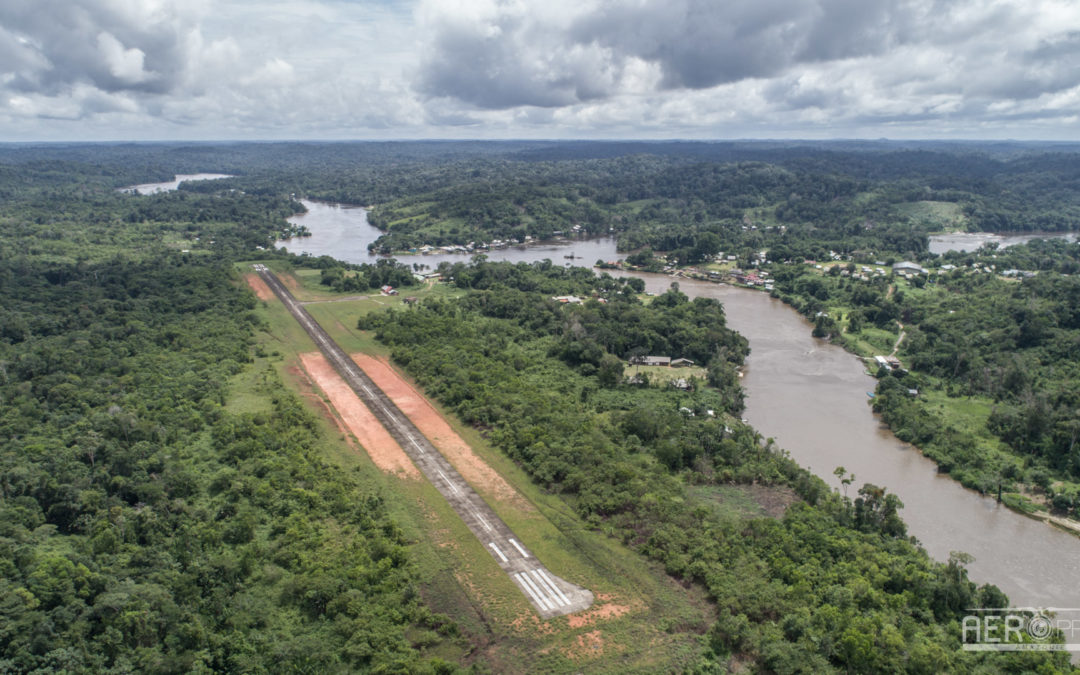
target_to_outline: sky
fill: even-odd
[[[371,139],[456,138],[688,138],[834,138],[1080,140],[1080,1],[1067,0],[5,0],[0,3],[0,141]]]

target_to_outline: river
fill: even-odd
[[[142,184],[120,188],[119,191],[147,195],[177,190],[180,183],[188,181],[213,180],[218,179],[229,178],[233,176],[227,174],[205,173],[199,173],[197,174],[186,174],[176,175],[172,181]]]
[[[796,460],[839,489],[833,470],[841,465],[857,477],[849,489],[852,497],[865,481],[885,487],[905,503],[902,513],[910,531],[936,560],[946,561],[951,551],[965,551],[976,558],[968,567],[973,581],[994,583],[1007,593],[1014,606],[1049,607],[1080,607],[1080,538],[1020,515],[938,473],[935,464],[915,448],[898,440],[870,410],[866,393],[874,389],[876,381],[866,373],[862,361],[838,347],[811,336],[811,324],[791,308],[763,292],[679,278],[680,289],[691,296],[713,297],[724,304],[729,326],[748,338],[751,349],[742,382],[747,394],[745,417],[762,435],[773,438]],[[372,260],[366,247],[380,232],[368,224],[364,210],[305,201],[309,211],[293,221],[307,226],[313,236],[286,242],[291,251],[332,256],[355,264]],[[562,257],[573,251],[576,264],[592,265],[598,257],[607,260],[617,258],[611,238],[492,250],[489,259],[529,262],[546,258],[571,263]],[[399,261],[435,266],[443,260],[469,260],[469,255],[433,255],[429,256],[399,256]],[[668,276],[633,273],[645,279],[649,292],[664,292],[673,280]]]
[[[298,237],[281,242],[280,246],[294,253],[308,253],[315,256],[329,255],[341,260],[355,263],[374,262],[379,257],[368,253],[368,246],[383,233],[367,222],[367,210],[360,207],[301,200],[308,212],[289,218],[290,223],[307,226],[312,235],[308,237]],[[529,262],[546,258],[565,265],[592,266],[598,259],[609,260],[623,259],[625,255],[616,253],[616,242],[612,237],[562,239],[482,251],[492,261]],[[425,265],[433,269],[443,262],[469,262],[474,253],[441,253],[425,255],[400,255],[396,258],[403,263]]]
[[[951,233],[929,236],[929,252],[939,255],[949,251],[960,251],[967,252],[974,251],[988,243],[997,243],[1000,248],[1026,243],[1035,239],[1064,239],[1070,242],[1077,241],[1077,233],[1048,232],[1028,233],[1021,234],[1013,233],[997,233],[978,232],[974,233]]]

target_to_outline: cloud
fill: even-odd
[[[181,2],[118,0],[36,0],[32,2],[0,2],[0,53],[15,54],[16,58],[2,66],[8,77],[8,88],[19,92],[52,95],[79,85],[88,85],[107,92],[128,91],[162,93],[172,90],[181,83],[191,56],[188,49],[190,33],[198,30],[192,13]]]
[[[6,139],[94,137],[140,138],[581,137],[886,136],[894,132],[920,136],[996,133],[1019,137],[1056,129],[1055,137],[1072,137],[1080,110],[1080,4],[1072,0],[364,0],[12,0],[0,3],[0,131]]]
[[[432,96],[450,96],[486,109],[522,105],[561,106],[638,90],[644,85],[666,89],[700,89],[747,79],[774,76],[797,64],[865,56],[879,53],[902,41],[911,10],[902,1],[870,2],[859,0],[642,0],[638,2],[503,2],[488,0],[466,3],[431,0],[420,10],[421,28],[430,34],[429,48],[420,67],[419,90]],[[656,76],[643,83],[630,75],[644,70]]]

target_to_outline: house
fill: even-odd
[[[410,296],[410,297],[403,298],[403,303],[406,304],[415,304],[417,303],[419,299],[418,298],[414,296]]]
[[[678,358],[670,361],[670,367],[677,367],[692,366],[696,363],[692,360],[684,358]]]
[[[680,378],[678,379],[672,380],[670,384],[674,388],[682,390],[688,390],[691,388],[689,383],[686,379]]]
[[[892,268],[894,273],[903,273],[926,274],[926,270],[917,264],[909,261],[904,261],[893,264]]]
[[[575,296],[555,296],[551,299],[564,304],[580,304],[584,301],[580,298]]]
[[[385,285],[380,288],[381,292],[387,295],[397,295],[398,291],[393,288],[393,287],[389,285]]]
[[[671,358],[667,356],[635,356],[630,358],[630,364],[633,365],[656,366],[671,366]]]

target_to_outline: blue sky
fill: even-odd
[[[12,0],[0,4],[0,141],[79,140],[518,138],[990,138],[1080,140],[1080,2],[1053,0],[472,0],[418,0],[412,3],[323,0]]]

